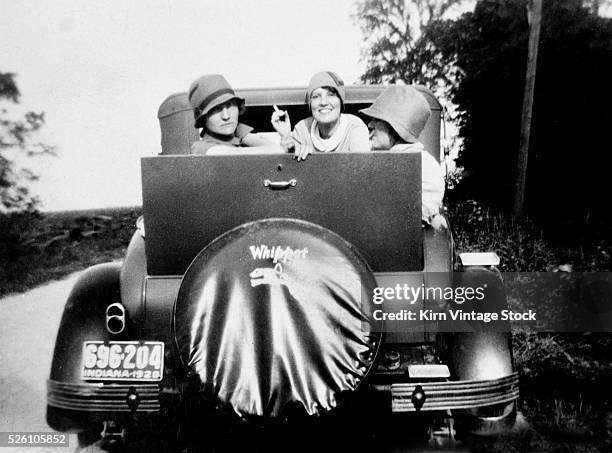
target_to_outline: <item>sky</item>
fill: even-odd
[[[160,133],[157,111],[162,101],[171,94],[186,91],[193,80],[206,73],[222,73],[235,88],[306,85],[312,73],[326,69],[334,70],[349,84],[356,82],[366,66],[360,60],[361,32],[350,16],[354,9],[353,0],[199,0],[107,0],[103,2],[64,0],[0,0],[0,71],[16,73],[22,106],[29,110],[45,112],[46,121],[41,138],[57,147],[57,156],[27,162],[42,178],[32,188],[42,201],[42,211],[67,210],[141,205],[140,158],[160,153]]]

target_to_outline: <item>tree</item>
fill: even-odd
[[[17,161],[24,157],[31,157],[54,154],[54,147],[35,140],[37,131],[44,125],[44,113],[39,113],[28,111],[20,118],[14,119],[4,104],[15,106],[19,103],[20,93],[15,80],[15,74],[0,72],[0,206],[0,211],[19,211],[35,209],[38,203],[38,199],[30,193],[27,184],[37,179],[36,175],[31,171],[25,168],[21,168]]]
[[[365,39],[365,44],[362,53],[367,65],[365,73],[361,77],[362,81],[369,83],[394,82],[400,80],[408,84],[421,84],[438,93],[443,92],[448,86],[453,84],[456,77],[452,63],[453,59],[438,51],[432,38],[430,24],[434,23],[469,2],[461,0],[361,0],[357,2],[356,13],[353,17],[359,24]]]
[[[602,164],[608,155],[607,131],[612,121],[608,106],[612,103],[612,91],[609,87],[612,79],[612,20],[600,17],[594,12],[592,2],[585,6],[580,0],[544,1],[534,100],[526,194],[526,207],[531,216],[579,221],[608,216],[607,201],[607,166]],[[461,111],[459,122],[464,143],[459,162],[471,175],[462,186],[470,195],[499,206],[511,208],[513,199],[517,152],[518,148],[529,29],[526,14],[526,1],[481,0],[474,10],[455,21],[447,21],[435,25],[444,29],[446,33],[436,35],[435,45],[446,58],[454,58],[460,76],[457,84],[451,91],[451,98]]]

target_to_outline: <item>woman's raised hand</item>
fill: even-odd
[[[273,105],[274,109],[271,118],[271,123],[275,130],[280,134],[281,138],[285,138],[291,134],[291,124],[288,112],[281,110],[275,105]]]

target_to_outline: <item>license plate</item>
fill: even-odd
[[[163,376],[164,348],[164,342],[148,341],[84,341],[83,346],[83,358],[82,379],[100,381],[139,381],[156,382],[161,380]]]

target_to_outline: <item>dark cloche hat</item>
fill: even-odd
[[[240,110],[240,114],[244,113],[245,107],[245,100],[237,96],[228,81],[221,74],[209,74],[196,79],[191,85],[188,95],[190,104],[194,111],[195,127],[199,128],[203,127],[206,114],[213,108],[230,100],[236,99]]]

